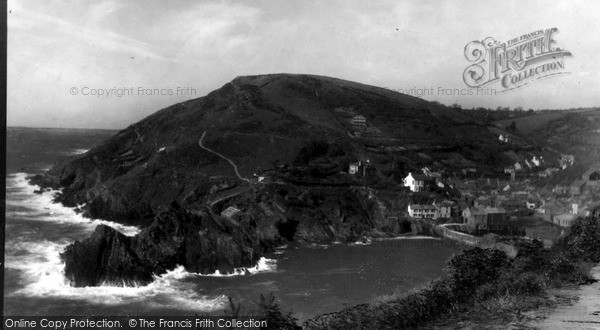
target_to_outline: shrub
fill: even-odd
[[[534,239],[536,240],[521,240],[516,243],[517,255],[513,262],[513,268],[518,272],[528,272],[535,271],[539,272],[548,269],[550,262],[550,251],[545,249],[543,244],[540,240]]]
[[[481,284],[494,282],[501,275],[501,270],[508,265],[508,258],[504,252],[493,249],[488,249],[474,248],[465,251],[461,254],[454,257],[450,260],[449,265],[453,278],[456,284],[457,293],[466,300]]]
[[[312,159],[322,156],[326,155],[329,149],[329,144],[325,141],[311,141],[308,145],[300,149],[296,158],[295,163],[299,165],[306,165]]]
[[[569,255],[569,259],[596,263],[600,262],[600,219],[597,215],[589,217],[577,219],[568,235],[566,236],[556,245],[555,250],[559,250],[567,252]],[[598,212],[595,210],[594,215]]]
[[[257,302],[260,312],[263,316],[261,317],[260,321],[266,321],[269,329],[283,329],[285,330],[290,329],[294,330],[299,329],[303,329],[297,325],[297,319],[292,316],[291,310],[284,313],[272,292],[267,295],[261,294],[259,302]]]
[[[555,286],[560,287],[563,283],[580,284],[586,284],[594,281],[592,277],[590,277],[589,273],[583,270],[580,265],[576,264],[564,254],[560,254],[551,261],[551,265],[547,275],[550,283]]]

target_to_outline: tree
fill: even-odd
[[[471,295],[480,285],[494,281],[500,276],[502,269],[509,264],[508,258],[504,252],[494,249],[488,249],[475,248],[467,250],[463,253],[452,258],[449,263],[449,267],[453,278],[455,282],[458,293],[464,296]]]
[[[262,314],[261,321],[267,321],[267,329],[282,329],[286,330],[288,329],[292,330],[303,329],[297,325],[297,319],[292,316],[292,311],[282,312],[281,308],[272,292],[266,295],[260,294],[260,299],[257,303]]]

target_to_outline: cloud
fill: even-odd
[[[321,74],[396,89],[441,87],[446,88],[464,88],[462,73],[467,64],[462,50],[469,41],[492,36],[502,41],[528,32],[555,26],[561,31],[556,39],[575,55],[566,62],[572,75],[540,82],[521,92],[492,97],[486,96],[435,95],[427,98],[449,104],[457,102],[465,106],[547,108],[598,105],[600,97],[596,91],[600,85],[600,63],[594,59],[600,50],[595,40],[600,23],[591,13],[600,12],[600,2],[585,1],[579,7],[560,0],[553,6],[546,6],[541,0],[523,3],[515,0],[495,3],[464,1],[386,1],[369,2],[335,0],[311,2],[296,0],[285,1],[257,0],[251,2],[174,0],[167,3],[158,0],[126,1],[107,0],[91,3],[81,0],[66,3],[37,0],[19,2],[10,0],[8,6],[8,79],[9,125],[58,125],[78,127],[123,127],[167,105],[191,98],[186,96],[104,98],[74,97],[68,93],[71,86],[102,88],[141,86],[147,88],[195,87],[198,98],[237,76],[279,72]]]
[[[26,33],[49,38],[55,42],[74,43],[82,42],[97,48],[101,48],[106,51],[130,54],[144,58],[148,58],[165,61],[171,61],[171,59],[164,57],[153,51],[152,46],[145,42],[108,30],[97,25],[105,17],[115,10],[116,6],[109,5],[105,2],[94,6],[90,19],[89,24],[83,26],[67,20],[58,17],[17,6],[10,6],[12,12],[7,21],[9,33]]]

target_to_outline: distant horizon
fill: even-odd
[[[121,128],[103,128],[81,127],[65,127],[37,126],[13,125],[7,125],[6,128],[16,128],[39,129],[53,129],[76,130],[94,130],[115,131],[119,131],[125,129],[131,125],[138,122],[135,122]],[[534,112],[545,111],[558,111],[581,110],[591,110],[589,111],[600,109],[600,106],[594,106],[590,107],[567,108],[563,109],[533,109]],[[462,108],[462,110],[470,111],[474,111],[477,107],[473,108]],[[498,109],[488,108],[484,108],[492,111],[498,111]],[[441,104],[446,107],[451,107],[451,105]],[[530,109],[522,109],[522,111],[527,111]],[[516,109],[510,109],[510,111],[514,111]],[[436,102],[434,101],[425,100],[431,102]],[[159,111],[163,109],[159,109],[155,111]]]

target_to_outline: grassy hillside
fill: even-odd
[[[174,201],[185,205],[193,202],[200,206],[208,197],[207,191],[220,180],[236,177],[227,160],[199,147],[199,139],[206,131],[205,146],[234,162],[244,177],[251,178],[256,173],[294,162],[300,150],[312,141],[334,142],[346,149],[346,162],[364,158],[375,160],[379,173],[388,176],[404,174],[436,162],[441,167],[461,169],[467,166],[493,168],[509,162],[501,153],[506,146],[501,144],[493,132],[452,108],[381,88],[328,77],[305,75],[274,74],[257,76],[239,77],[203,97],[170,106],[121,131],[108,141],[76,159],[55,167],[44,178],[53,185],[66,187],[60,200],[70,205],[87,204],[85,211],[96,217],[109,217],[114,220],[142,223],[160,207]],[[351,119],[358,115],[364,116],[368,123],[363,127],[352,126]],[[344,163],[339,163],[339,170],[345,170]]]

